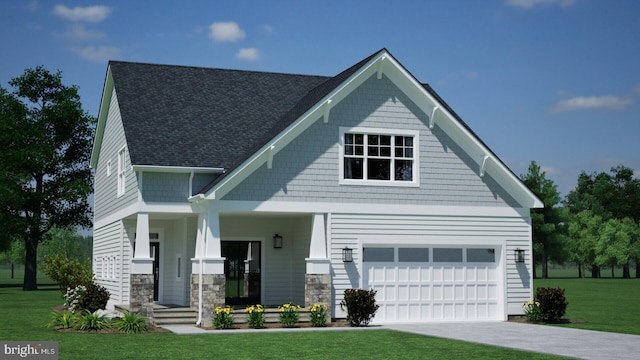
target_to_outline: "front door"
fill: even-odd
[[[154,289],[153,296],[154,301],[158,301],[159,285],[159,281],[160,253],[160,249],[159,242],[150,242],[150,254],[153,260]]]
[[[222,255],[225,259],[225,277],[226,281],[225,292],[225,301],[227,305],[241,305],[256,304],[260,303],[261,272],[261,243],[256,241],[222,241]]]

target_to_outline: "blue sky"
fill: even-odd
[[[384,46],[420,81],[429,83],[516,174],[525,173],[531,160],[538,162],[564,195],[574,188],[579,171],[606,171],[621,163],[640,172],[640,0],[515,0],[453,1],[335,1],[331,0],[269,1],[29,1],[5,0],[0,2],[0,50],[0,86],[8,89],[8,81],[28,68],[43,65],[51,71],[61,70],[64,83],[78,85],[85,110],[92,115],[97,116],[108,59],[118,60],[333,76]]]

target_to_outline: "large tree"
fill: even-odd
[[[542,278],[548,278],[548,263],[551,258],[558,262],[564,262],[566,255],[566,250],[564,246],[566,229],[564,225],[565,221],[564,211],[558,205],[561,199],[555,183],[551,180],[546,178],[546,174],[535,161],[532,161],[528,169],[528,173],[521,176],[522,181],[532,192],[542,200],[545,208],[535,209],[531,210],[533,233],[534,263],[542,264]],[[535,266],[534,268],[534,276],[536,276]]]
[[[91,211],[87,198],[92,188],[92,179],[89,163],[95,119],[82,109],[77,87],[63,85],[60,72],[52,73],[41,66],[32,69],[28,69],[20,76],[12,79],[9,84],[13,89],[13,93],[0,88],[0,136],[2,177],[0,175],[0,230],[6,234],[12,234],[24,241],[26,254],[23,290],[37,290],[37,248],[44,235],[54,226],[64,228],[72,226],[90,227],[91,221]]]
[[[599,239],[602,246],[595,248],[598,261],[592,262],[592,277],[599,277],[599,267],[604,265],[615,264],[623,265],[623,277],[629,277],[629,262],[619,262],[627,256],[636,261],[636,277],[640,277],[640,268],[637,264],[640,258],[637,232],[634,230],[640,219],[640,180],[634,177],[634,170],[621,165],[612,168],[610,173],[603,172],[588,174],[583,172],[579,175],[577,187],[567,195],[565,202],[566,206],[573,215],[587,210],[602,218],[603,226],[607,223],[606,232],[600,232],[601,237],[606,234],[606,238]],[[613,254],[614,248],[617,253],[614,257]],[[627,233],[624,236],[621,232]],[[632,226],[635,222],[636,226]]]

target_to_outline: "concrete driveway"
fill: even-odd
[[[577,329],[521,323],[507,322],[482,322],[480,323],[438,323],[416,324],[386,324],[382,327],[399,331],[497,346],[583,359],[640,359],[640,336]]]

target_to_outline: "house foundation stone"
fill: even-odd
[[[202,277],[203,282],[202,287],[202,300],[203,304],[202,309],[202,326],[207,327],[212,326],[212,316],[216,307],[221,306],[219,307],[225,306],[225,286],[226,282],[224,274],[203,274]],[[200,274],[192,274],[191,279],[190,306],[195,309],[199,309],[199,290],[200,292],[199,280]]]
[[[130,293],[130,312],[135,313],[139,313],[146,317],[152,324],[154,320],[154,314],[153,309],[154,301],[153,297],[154,291],[154,274],[131,274]]]
[[[305,306],[310,307],[317,303],[322,305],[326,305],[328,309],[327,312],[327,321],[330,322],[332,317],[331,312],[331,274],[305,274]]]

